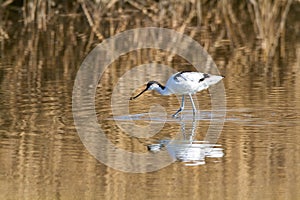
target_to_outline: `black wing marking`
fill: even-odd
[[[187,81],[187,79],[181,75],[184,73],[189,73],[192,71],[182,71],[178,73],[174,76],[174,80],[178,82],[181,80],[178,79],[179,77]]]
[[[209,74],[204,73],[203,76],[203,78],[199,79],[199,82],[201,82],[205,80],[205,79],[210,77]]]

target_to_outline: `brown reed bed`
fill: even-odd
[[[87,52],[97,43],[115,34],[131,28],[150,26],[170,28],[189,35],[199,41],[212,54],[222,51],[233,52],[237,49],[243,49],[247,52],[255,51],[255,59],[267,63],[272,62],[274,57],[286,57],[286,39],[292,33],[286,34],[286,23],[295,23],[288,19],[296,9],[290,11],[292,7],[299,7],[299,1],[293,0],[280,0],[275,1],[253,0],[244,1],[232,0],[186,0],[182,1],[176,0],[143,0],[139,1],[129,0],[87,0],[65,1],[23,0],[25,1],[7,0],[1,3],[0,22],[0,36],[1,50],[3,51],[17,40],[27,40],[23,42],[24,50],[28,49],[28,38],[39,38],[47,37],[54,40],[59,38],[65,42],[58,41],[58,49],[62,50],[68,41],[72,40],[72,45],[82,43],[80,51]],[[51,51],[58,51],[56,46]]]

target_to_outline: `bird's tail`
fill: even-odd
[[[225,76],[213,75],[209,75],[211,76],[205,79],[205,80],[208,85],[213,85],[217,83],[223,79],[224,77]]]

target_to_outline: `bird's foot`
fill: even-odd
[[[184,109],[180,108],[176,113],[171,116],[174,118],[178,118],[178,114]]]
[[[178,118],[178,113],[176,113],[171,116],[174,118]]]

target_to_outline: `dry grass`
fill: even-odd
[[[128,29],[147,26],[151,26],[171,28],[195,38],[202,43],[205,48],[212,54],[216,53],[220,49],[227,49],[232,53],[235,49],[260,50],[256,59],[268,63],[273,60],[277,53],[282,57],[286,56],[285,45],[286,30],[285,26],[288,19],[288,14],[292,4],[299,5],[299,2],[291,0],[270,1],[258,0],[239,1],[235,0],[204,0],[200,1],[194,0],[187,0],[183,1],[175,0],[163,0],[159,1],[151,0],[143,0],[139,1],[129,0],[124,1],[92,0],[62,1],[54,0],[50,1],[38,0],[25,0],[21,3],[14,0],[7,0],[1,3],[0,22],[0,42],[3,51],[6,43],[10,43],[11,39],[25,39],[31,36],[39,39],[41,35],[49,35],[45,37],[54,37],[62,39],[67,43],[71,38],[74,43],[84,43],[82,47],[84,52],[89,51],[94,44],[110,36]],[[64,37],[67,32],[68,38]],[[15,31],[17,26],[18,31]]]

